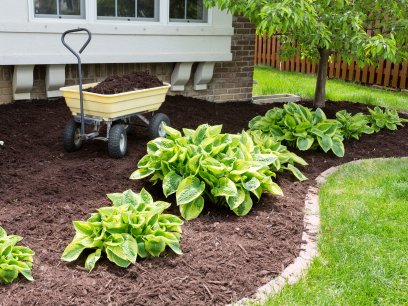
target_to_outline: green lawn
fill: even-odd
[[[408,305],[408,158],[364,161],[360,164],[346,164],[336,171],[321,188],[320,195],[322,233],[319,242],[319,256],[314,259],[306,276],[297,284],[285,287],[283,291],[268,300],[264,305]]]
[[[395,92],[374,88],[340,80],[336,80],[332,79],[327,81],[326,90],[326,99],[334,101],[347,101],[363,103],[373,105],[385,106],[401,110],[408,111],[408,92]],[[253,95],[259,95],[287,93],[300,95],[303,99],[312,99],[314,95],[316,79],[314,75],[310,75],[299,73],[280,71],[262,66],[255,66],[254,79],[259,83],[253,86]]]

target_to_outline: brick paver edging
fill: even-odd
[[[318,197],[319,188],[327,179],[327,177],[337,170],[338,167],[332,167],[322,172],[315,180],[318,186],[310,186],[305,199],[305,213],[303,221],[304,225],[302,236],[301,250],[298,257],[288,266],[284,270],[280,275],[276,277],[266,284],[258,288],[255,294],[250,298],[245,298],[234,303],[231,305],[246,305],[252,301],[264,301],[270,296],[280,291],[284,287],[286,283],[292,284],[300,280],[300,278],[304,275],[312,260],[318,254],[317,243],[318,237],[320,230],[319,202]]]

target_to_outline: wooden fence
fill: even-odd
[[[354,61],[349,64],[339,56],[329,63],[328,68],[328,77],[341,79],[360,83],[380,86],[398,89],[408,89],[408,61],[401,64],[394,64],[389,61],[380,61],[378,67],[372,66],[366,66],[360,69]],[[260,64],[267,65],[280,70],[316,74],[317,72],[317,63],[313,63],[297,56],[286,60],[280,59],[278,52],[282,47],[278,37],[277,36],[267,37],[257,37],[255,39],[255,53],[254,64]]]

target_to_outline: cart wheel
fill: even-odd
[[[125,125],[121,124],[117,124],[112,126],[109,132],[108,147],[108,151],[110,156],[117,159],[122,158],[125,156],[127,149],[127,135]]]
[[[82,146],[83,142],[80,136],[80,125],[72,118],[71,118],[66,125],[64,130],[63,139],[64,149],[68,152],[73,152],[79,150]]]
[[[158,113],[154,115],[150,121],[149,126],[149,133],[151,138],[153,139],[159,137],[165,137],[166,133],[163,128],[162,125],[164,122],[166,125],[170,125],[170,120],[168,116],[163,113]]]

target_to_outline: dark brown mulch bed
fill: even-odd
[[[131,91],[142,89],[147,89],[149,88],[163,86],[163,82],[159,80],[156,76],[152,75],[147,71],[142,71],[138,72],[135,72],[124,75],[113,75],[108,77],[97,85],[93,87],[84,90],[89,92],[101,94],[116,94]]]
[[[105,259],[100,261],[93,272],[89,273],[82,267],[85,259],[69,264],[60,261],[61,252],[74,236],[72,221],[85,219],[96,208],[110,204],[104,194],[111,192],[120,192],[130,188],[138,192],[144,185],[157,200],[163,197],[160,187],[152,187],[148,181],[131,181],[127,178],[134,169],[138,160],[146,152],[147,130],[139,126],[129,138],[129,154],[122,160],[109,159],[106,142],[88,142],[81,151],[68,154],[63,151],[61,132],[70,115],[63,101],[42,101],[0,106],[0,139],[5,141],[4,147],[0,147],[0,224],[9,232],[25,237],[23,242],[36,252],[33,274],[35,282],[31,283],[21,279],[10,285],[0,287],[0,305],[221,305],[247,296],[275,276],[297,256],[301,241],[304,195],[316,176],[325,169],[356,159],[408,155],[408,126],[396,132],[384,131],[377,134],[364,136],[360,141],[346,141],[346,157],[340,158],[319,151],[301,153],[310,165],[302,170],[311,179],[301,184],[288,175],[279,175],[278,180],[286,196],[279,198],[265,194],[249,215],[243,218],[236,217],[228,210],[211,206],[197,219],[185,223],[182,244],[184,255],[176,256],[170,252],[159,258],[139,261],[128,269],[120,269]],[[202,123],[223,124],[226,132],[239,132],[247,126],[248,120],[258,114],[262,114],[271,107],[240,103],[217,104],[181,97],[168,97],[161,110],[169,115],[175,128],[188,127],[193,128]],[[336,110],[345,108],[354,112],[367,109],[362,105],[329,102],[325,111],[332,116]],[[178,213],[174,207],[171,212]]]

